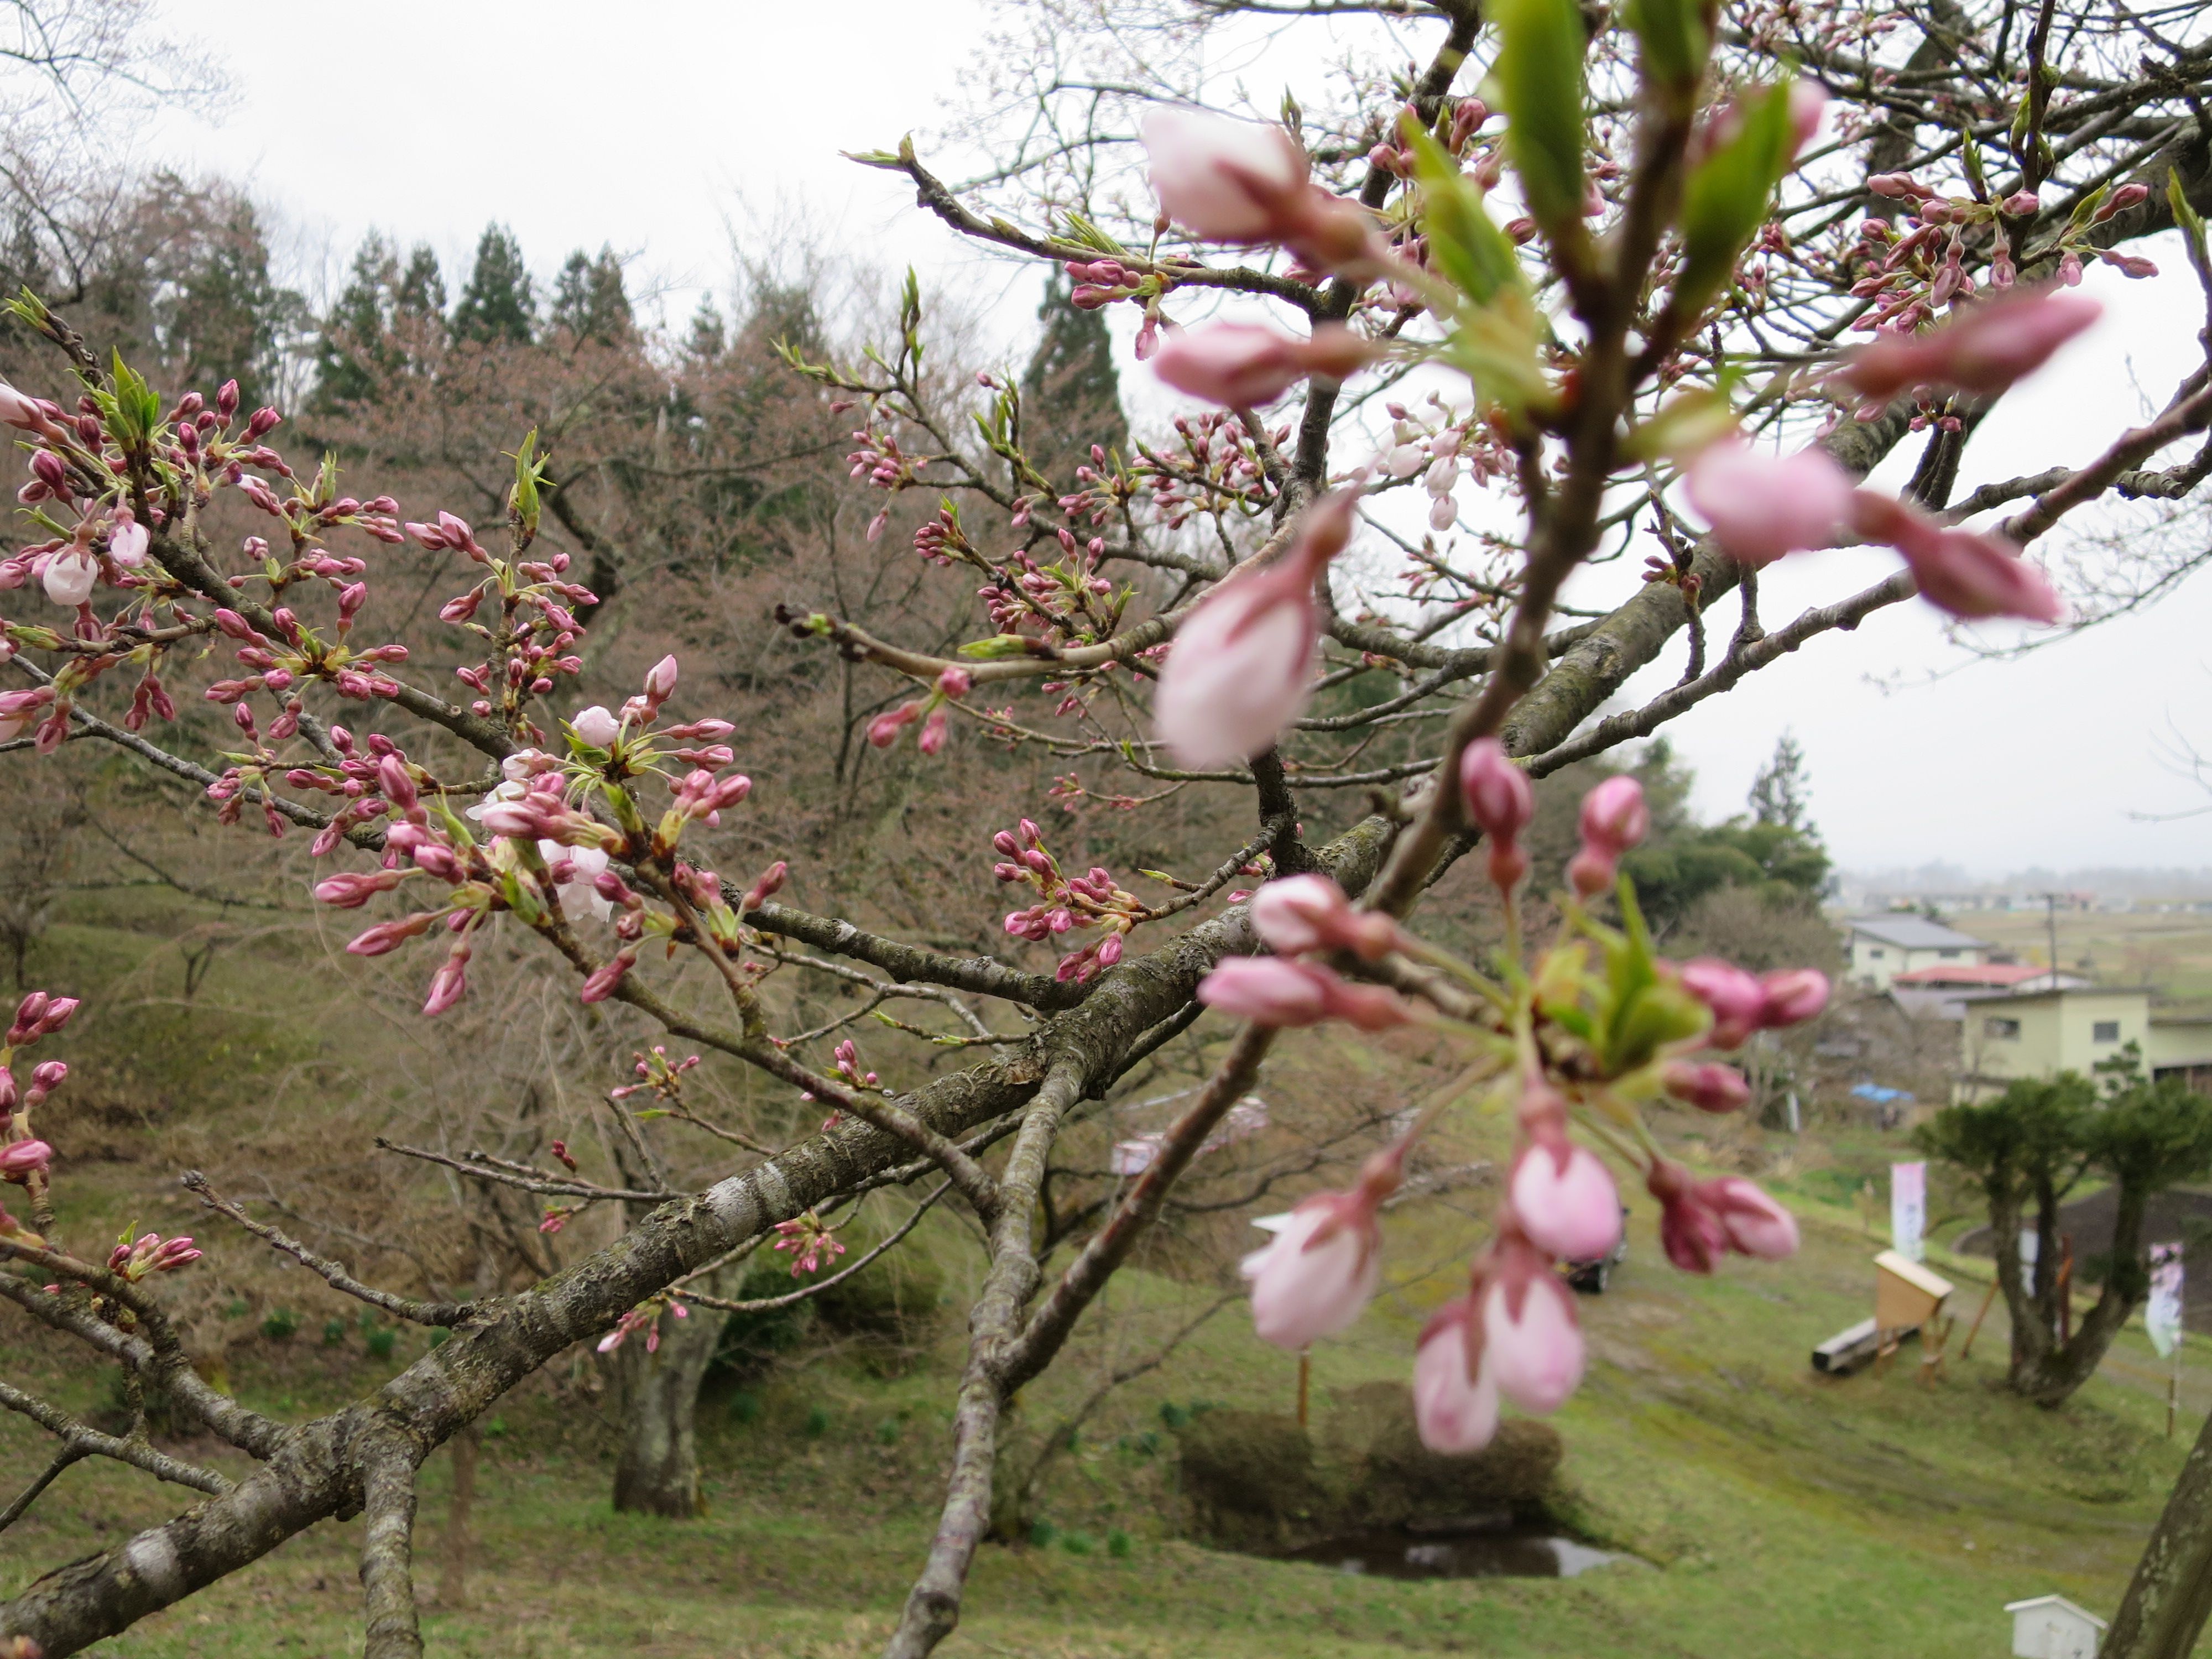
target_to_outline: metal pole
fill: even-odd
[[[2166,1411],[2166,1437],[2170,1439],[2174,1432],[2179,1398],[2184,1340],[2182,1334],[2177,1331]]]
[[[1999,1287],[1998,1281],[1994,1278],[1972,1324],[1960,1352],[1962,1364],[1970,1358],[1972,1345],[1984,1318],[1993,1302]]]

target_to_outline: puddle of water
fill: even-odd
[[[1451,1532],[1389,1528],[1343,1535],[1301,1548],[1284,1559],[1328,1566],[1346,1573],[1410,1579],[1507,1577],[1568,1577],[1622,1558],[1566,1538],[1529,1530],[1493,1528]]]

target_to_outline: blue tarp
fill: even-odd
[[[1907,1091],[1887,1087],[1869,1082],[1855,1085],[1848,1091],[1855,1097],[1876,1103],[1886,1103],[1896,1101],[1911,1102],[1915,1097]]]

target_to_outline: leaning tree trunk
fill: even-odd
[[[687,1319],[661,1315],[659,1350],[648,1353],[641,1334],[633,1334],[617,1352],[623,1413],[623,1442],[614,1483],[614,1509],[690,1519],[702,1511],[696,1435],[696,1404],[702,1381],[714,1352],[726,1316],[695,1307]]]
[[[2141,1559],[2100,1652],[2101,1659],[2187,1659],[2212,1610],[2212,1417],[2209,1415]]]

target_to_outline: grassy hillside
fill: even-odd
[[[1177,1539],[1174,1424],[1206,1404],[1290,1411],[1296,1363],[1254,1340],[1240,1308],[1224,1310],[1158,1370],[1115,1395],[1044,1486],[1049,1542],[984,1550],[953,1655],[1210,1656],[1277,1659],[1428,1651],[1497,1656],[1910,1654],[1919,1659],[1976,1659],[2005,1650],[2004,1601],[2053,1589],[2108,1614],[2212,1395],[2212,1346],[2192,1341],[2179,1433],[2163,1438],[2165,1369],[2131,1329],[2100,1377],[2058,1413],[2024,1407],[1992,1386],[2003,1355],[2002,1313],[1993,1313],[1971,1359],[1925,1386],[1911,1349],[1890,1372],[1831,1382],[1808,1370],[1813,1344],[1870,1311],[1872,1238],[1849,1195],[1890,1149],[1871,1139],[1791,1146],[1734,1132],[1705,1153],[1759,1167],[1806,1218],[1807,1249],[1790,1264],[1732,1262],[1711,1281],[1684,1278],[1659,1258],[1648,1200],[1632,1223],[1632,1256],[1608,1297],[1583,1302],[1593,1358],[1584,1389],[1555,1420],[1567,1443],[1561,1516],[1582,1534],[1638,1558],[1571,1581],[1387,1582],[1209,1550]],[[612,1437],[589,1364],[566,1365],[520,1389],[486,1423],[467,1604],[430,1610],[434,1650],[478,1656],[859,1656],[876,1650],[930,1533],[959,1341],[951,1316],[921,1352],[900,1358],[850,1343],[804,1346],[754,1380],[718,1385],[703,1408],[710,1514],[688,1524],[613,1515],[607,1504]],[[308,960],[288,967],[280,994],[247,951],[211,971],[188,1022],[166,1016],[164,931],[80,917],[50,942],[55,960],[141,989],[84,1042],[113,1098],[167,1100],[153,1129],[114,1109],[108,1161],[79,1158],[65,1187],[69,1237],[95,1237],[132,1219],[172,1230],[184,1212],[167,1184],[179,1154],[243,1135],[331,1158],[374,1132],[323,1006],[343,988]],[[358,1645],[357,1524],[330,1525],[101,1650],[161,1657],[343,1654]],[[1480,1192],[1393,1213],[1389,1290],[1358,1327],[1315,1355],[1316,1410],[1360,1382],[1404,1376],[1420,1320],[1457,1286],[1487,1201]],[[381,1357],[357,1324],[330,1334],[306,1291],[301,1330],[267,1335],[263,1301],[208,1309],[228,1329],[233,1384],[258,1407],[305,1415],[368,1389],[422,1352],[422,1333],[400,1331]],[[182,1498],[129,1472],[79,1464],[0,1544],[0,1591],[179,1508]],[[1019,1403],[1025,1431],[1050,1427],[1096,1380],[1214,1298],[1192,1275],[1135,1272],[1116,1285],[1104,1334],[1085,1334]],[[0,1322],[0,1368],[69,1406],[97,1411],[109,1385],[67,1346]],[[442,1453],[428,1466],[417,1554],[426,1592],[438,1586],[451,1465]],[[0,1422],[0,1455],[17,1481],[43,1464],[42,1437],[12,1418]],[[203,1107],[194,1092],[212,1044],[238,1093]],[[931,1243],[958,1284],[970,1251],[950,1221]],[[275,1077],[299,1122],[247,1103],[254,1079]],[[1970,1317],[1984,1267],[1946,1261]],[[202,1444],[191,1454],[228,1468],[238,1461]],[[1487,1151],[1478,1128],[1450,1156]]]

